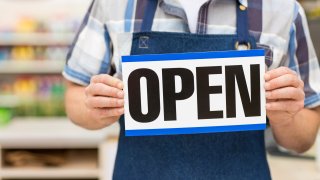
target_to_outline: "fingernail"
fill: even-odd
[[[121,91],[117,93],[117,95],[119,98],[123,98],[124,94],[123,91]]]

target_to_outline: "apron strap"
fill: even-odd
[[[242,5],[238,0],[237,3],[238,1],[236,9],[237,13],[237,28],[238,44],[248,44],[249,48],[250,47],[249,42],[249,29],[248,16],[248,12],[246,7]]]
[[[236,15],[237,13],[237,24],[236,22],[237,30],[238,41],[237,44],[239,45],[244,44],[248,46],[251,46],[247,43],[249,43],[249,33],[248,14],[247,7],[243,6],[240,2],[240,0],[237,0]],[[209,0],[207,3],[203,4],[201,8],[200,8],[198,20],[197,33],[200,34],[205,34],[207,33],[208,13],[209,8],[211,1],[212,0]]]

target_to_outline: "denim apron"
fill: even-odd
[[[120,135],[116,160],[114,170],[113,179],[118,180],[171,180],[182,179],[180,180],[197,179],[238,180],[266,180],[271,179],[265,151],[264,138],[264,131],[258,131],[238,132],[185,135],[159,136],[135,137],[125,137],[124,126],[124,118],[120,118]],[[235,46],[239,44],[244,44],[249,45],[252,49],[256,48],[256,43],[254,38],[249,35],[247,15],[246,9],[240,7],[240,2],[237,3],[237,35],[207,35],[184,33],[154,32],[151,31],[155,11],[157,7],[157,0],[150,0],[151,4],[146,10],[142,25],[142,32],[134,33],[133,36],[131,55],[194,52],[235,50]]]

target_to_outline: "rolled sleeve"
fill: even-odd
[[[290,68],[296,71],[304,82],[305,83],[304,90],[306,96],[305,99],[305,107],[312,108],[320,105],[320,82],[319,80],[320,76],[320,72],[318,60],[310,35],[306,16],[304,11],[298,2],[295,8],[295,17],[292,26],[290,34],[289,53],[288,51],[289,57],[289,64]]]
[[[88,85],[92,76],[103,73],[108,73],[110,66],[110,40],[108,32],[103,22],[97,17],[101,17],[101,11],[95,6],[99,6],[99,0],[92,3],[85,17],[81,27],[68,54],[67,59],[66,65],[63,72],[63,76],[68,80],[81,85]]]

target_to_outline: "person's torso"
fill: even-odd
[[[259,131],[241,132],[215,133],[184,135],[158,136],[132,137],[126,137],[124,133],[124,119],[121,117],[120,124],[121,130],[113,179],[208,179],[271,179],[265,153],[264,138],[264,131]],[[157,2],[157,0],[150,0],[146,7],[147,11],[141,15],[143,21],[134,23],[135,34],[128,33],[118,34],[119,42],[125,37],[127,44],[130,44],[130,49],[128,53],[132,55],[174,53],[216,51],[222,51],[235,50],[237,43],[245,44],[254,49],[258,48],[254,37],[249,35],[246,10],[240,10],[241,6],[239,4],[232,6],[237,12],[237,30],[232,34],[205,34],[207,27],[200,24],[199,29],[203,34],[194,34],[190,33],[186,30],[182,32],[170,32],[155,30],[154,28],[159,19],[153,19],[153,12],[149,9],[158,5],[149,2]],[[205,17],[203,23],[207,25],[207,20]],[[204,10],[200,16],[206,16]]]

